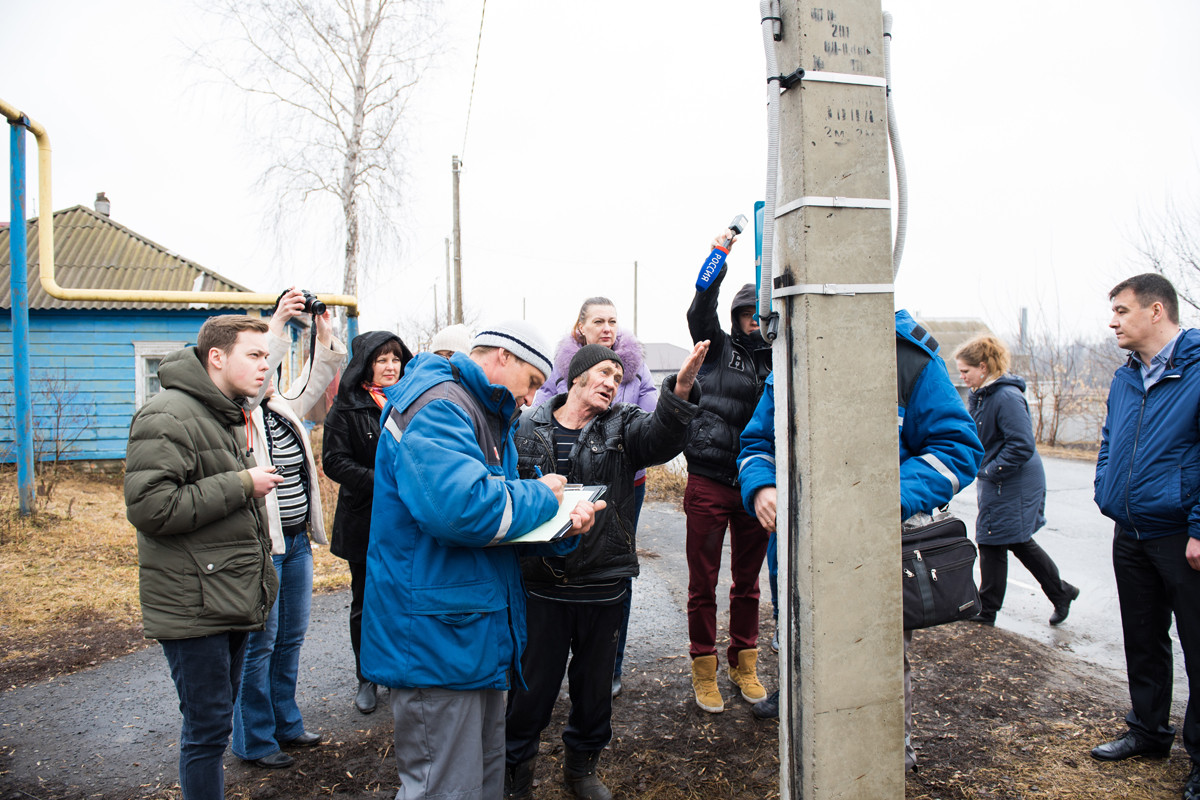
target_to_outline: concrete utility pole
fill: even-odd
[[[774,349],[777,455],[780,492],[780,553],[788,595],[782,617],[787,643],[782,654],[781,791],[782,798],[899,800],[904,797],[901,576],[893,281],[882,25],[880,0],[827,0],[819,4],[784,0],[778,68],[785,76],[801,66],[807,74],[781,96],[780,178],[776,212],[775,309],[782,318]]]
[[[459,178],[461,170],[461,162],[456,154],[452,158],[452,177],[453,191],[452,195],[453,209],[453,223],[452,232],[454,248],[454,311],[453,324],[462,324],[463,320],[462,287],[462,277],[461,270],[462,262],[461,245],[459,189]]]
[[[633,297],[633,332],[635,339],[638,333],[637,327],[638,323],[638,263],[635,259],[634,266]]]
[[[446,312],[445,317],[447,325],[451,324],[452,316],[452,269],[450,243],[448,236],[445,240],[446,270]]]

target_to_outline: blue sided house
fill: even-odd
[[[43,292],[39,280],[37,220],[27,225],[28,285],[35,449],[38,460],[102,461],[124,458],[130,420],[135,410],[158,391],[157,367],[164,354],[194,343],[203,320],[216,313],[257,313],[267,310],[255,307],[59,300]],[[249,290],[178,255],[108,218],[108,201],[101,195],[96,203],[101,213],[81,205],[54,213],[55,277],[60,286],[75,288],[245,292]],[[8,225],[0,225],[0,463],[15,462],[11,292],[10,285],[11,262]]]

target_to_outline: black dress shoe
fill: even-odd
[[[320,744],[324,739],[322,734],[305,731],[299,736],[280,744],[285,747],[312,747]]]
[[[280,750],[267,756],[258,759],[246,760],[247,764],[254,766],[271,769],[278,769],[290,767],[294,764],[294,759]]]
[[[363,714],[370,714],[376,709],[377,701],[377,697],[376,684],[369,681],[360,681],[358,690],[355,699],[355,705],[358,711]]]
[[[1064,603],[1056,605],[1053,613],[1049,620],[1049,624],[1056,627],[1067,619],[1069,612],[1071,603],[1079,597],[1080,591],[1078,587],[1068,585],[1069,589],[1068,597]]]
[[[1183,795],[1183,800],[1200,800],[1200,764],[1193,761],[1190,774],[1185,785]]]
[[[990,627],[995,625],[995,614],[987,614],[982,612],[969,618],[969,620]]]
[[[1153,758],[1164,758],[1168,756],[1170,751],[1170,744],[1165,747],[1151,743],[1132,731],[1128,731],[1116,740],[1097,746],[1091,750],[1092,758],[1103,761],[1119,761],[1133,757],[1142,756]]]

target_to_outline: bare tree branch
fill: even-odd
[[[397,241],[393,216],[402,205],[403,164],[399,151],[409,99],[434,55],[437,29],[432,16],[438,0],[214,0],[213,9],[227,24],[232,38],[196,48],[197,59],[244,93],[254,108],[271,119],[262,140],[273,161],[259,181],[279,193],[278,224],[285,204],[303,204],[316,193],[330,194],[338,202],[343,238],[342,292],[357,295],[361,253],[369,231]]]

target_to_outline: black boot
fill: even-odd
[[[1055,605],[1054,611],[1049,620],[1049,624],[1053,626],[1059,625],[1067,619],[1069,612],[1071,603],[1079,597],[1080,592],[1079,588],[1071,585],[1064,582],[1067,592],[1066,596],[1063,602]]]
[[[567,789],[573,796],[589,800],[612,800],[612,794],[608,789],[595,775],[596,766],[602,751],[588,752],[579,752],[566,748],[564,765],[564,778]]]
[[[504,776],[504,800],[533,800],[533,784],[536,756],[523,762],[513,765],[506,764]]]
[[[365,680],[360,680],[359,686],[355,699],[355,705],[358,711],[363,714],[370,714],[376,709],[377,701],[376,685],[372,682]]]

